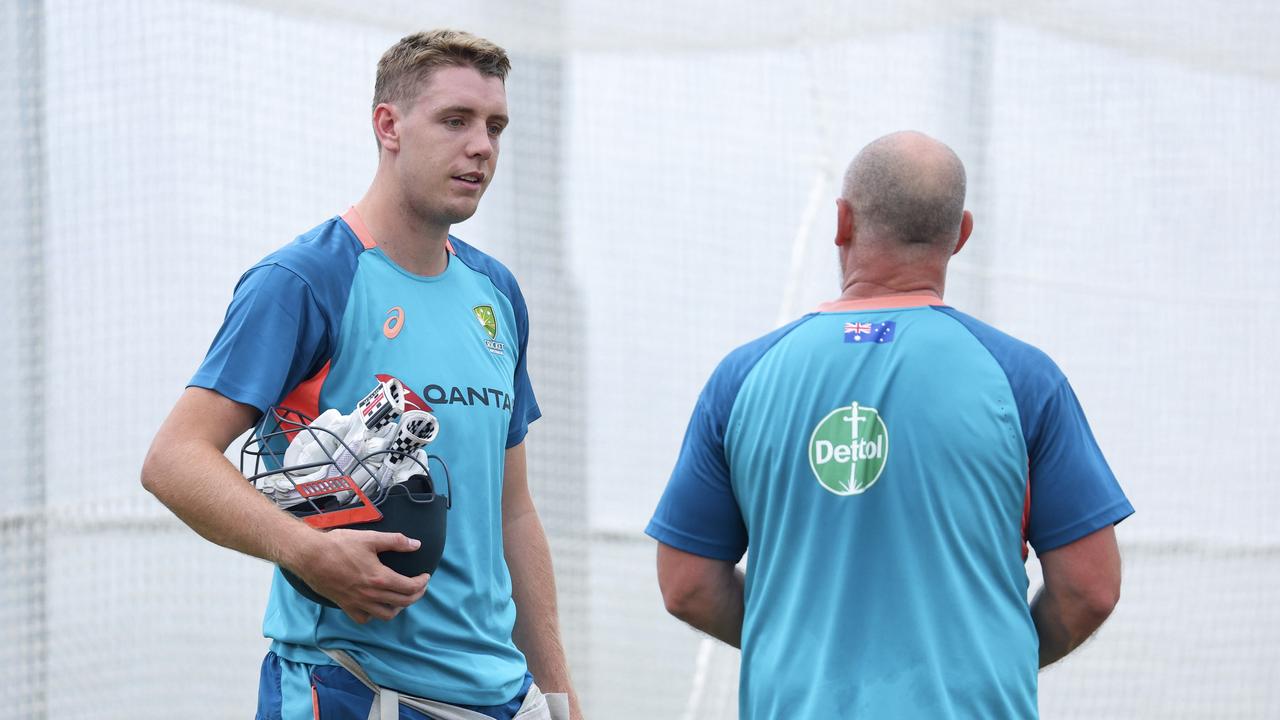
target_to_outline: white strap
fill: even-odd
[[[549,712],[550,720],[569,720],[570,716],[569,703],[569,695],[566,693],[545,693],[544,697]]]
[[[380,688],[380,692],[376,693],[377,704],[380,710],[380,720],[398,720],[399,714],[400,697],[397,691],[386,688]],[[371,706],[371,717],[374,709]]]
[[[489,716],[443,702],[402,694],[395,690],[381,687],[373,682],[354,659],[344,651],[324,649],[326,654],[374,692],[374,698],[367,720],[398,720],[400,704],[427,713],[438,720],[493,720]],[[545,710],[546,706],[536,685],[532,685],[517,717],[540,720],[551,716],[533,714],[538,710]],[[533,711],[526,714],[526,707]]]

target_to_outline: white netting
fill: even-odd
[[[496,179],[477,216],[455,232],[513,267],[532,314],[531,374],[546,416],[530,432],[531,478],[554,549],[573,674],[592,718],[728,718],[736,713],[736,652],[706,643],[662,611],[650,542],[640,532],[665,482],[697,391],[724,351],[837,294],[832,206],[844,164],[866,142],[893,129],[918,128],[949,142],[966,162],[977,231],[953,264],[948,301],[1049,351],[1072,379],[1112,465],[1139,512],[1119,529],[1127,570],[1121,605],[1094,642],[1041,677],[1045,718],[1266,718],[1280,702],[1280,495],[1268,472],[1280,462],[1279,310],[1280,142],[1280,5],[1260,2],[834,2],[497,2],[444,10],[408,0],[355,4],[340,0],[131,0],[124,2],[14,0],[0,5],[0,212],[9,222],[1,277],[0,366],[7,500],[0,529],[0,718],[246,717],[253,709],[268,566],[202,542],[139,488],[137,474],[151,436],[209,345],[239,273],[262,255],[360,197],[376,160],[367,116],[376,57],[399,36],[423,27],[458,26],[486,35],[513,51],[510,128]]]

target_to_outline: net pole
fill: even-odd
[[[44,450],[44,370],[46,366],[45,279],[45,255],[47,166],[44,113],[45,53],[45,9],[43,0],[20,0],[14,7],[15,17],[16,82],[15,93],[18,125],[13,135],[19,159],[13,198],[17,201],[19,243],[7,293],[13,302],[15,325],[13,410],[23,421],[11,424],[7,467],[19,470],[14,478],[19,501],[17,514],[5,519],[3,531],[17,539],[14,556],[6,559],[7,573],[15,573],[5,614],[13,618],[20,660],[17,664],[16,707],[21,717],[45,718],[48,712],[48,566],[47,497]]]
[[[833,147],[835,133],[828,105],[829,101],[823,91],[816,51],[811,48],[806,54],[809,85],[809,96],[815,110],[816,135],[820,140],[818,153],[814,158],[814,167],[808,196],[791,242],[789,267],[783,286],[783,292],[774,326],[781,326],[795,318],[797,311],[797,299],[804,276],[809,246],[812,241],[812,230],[825,201],[832,199],[831,189],[836,183],[836,171],[832,159],[821,154],[822,149]]]

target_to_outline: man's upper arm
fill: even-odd
[[[216,459],[216,465],[228,465],[217,453],[224,453],[232,441],[252,426],[260,414],[256,408],[229,399],[215,392],[199,387],[190,387],[185,390],[155,435],[142,468],[141,478],[143,486],[167,504],[197,485],[201,478],[216,476],[218,470],[212,465],[205,465],[198,458]]]
[[[1072,542],[1039,555],[1045,587],[1061,595],[1074,598],[1083,606],[1105,617],[1118,601],[1121,581],[1121,563],[1114,527],[1109,525]]]
[[[699,396],[688,425],[676,464],[663,495],[645,532],[665,545],[709,558],[736,563],[748,549],[748,530],[732,484],[726,445],[729,422],[743,384],[756,364],[788,334],[816,315],[809,314],[732,351],[718,365]]]
[[[223,322],[209,350],[189,385],[211,390],[227,399],[265,411],[323,366],[330,344],[329,318],[338,308],[322,308],[307,282],[291,270],[271,264],[255,267],[245,274],[237,286]]]
[[[951,308],[941,307],[937,310],[955,319],[983,345],[1001,367],[1009,383],[1016,404],[1026,447],[1029,477],[1029,515],[1025,537],[1040,555],[1104,528],[1114,525],[1134,512],[1106,462],[1075,395],[1064,374],[1050,358],[1041,351]]]
[[[1030,484],[1030,512],[1027,539],[1040,555],[1076,541],[1104,528],[1109,528],[1135,512],[1103,456],[1076,396],[1067,381],[1055,367],[1057,382],[1047,388],[1026,422]]]
[[[527,479],[527,460],[524,442],[521,442],[505,451],[502,496],[502,522],[504,526],[513,520],[534,509]]]
[[[156,444],[162,452],[165,444],[183,440],[203,440],[224,451],[234,440],[253,425],[261,413],[253,406],[232,400],[214,391],[199,387],[187,387],[158,431]]]
[[[657,553],[657,569],[660,588],[665,592],[675,588],[684,588],[700,586],[711,579],[726,574],[732,575],[735,564],[731,561],[712,558],[681,550],[665,543],[659,542]]]
[[[708,558],[734,563],[741,558],[747,548],[747,531],[733,491],[723,443],[729,408],[718,407],[714,399],[714,377],[695,406],[674,470],[657,508],[644,532],[667,546]]]

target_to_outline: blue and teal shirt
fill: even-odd
[[[1038,641],[1027,603],[1026,542],[1043,554],[1126,518],[1133,511],[1098,448],[1078,401],[1062,372],[1045,354],[930,297],[896,297],[832,303],[729,354],[716,369],[697,401],[673,474],[646,532],[663,544],[698,555],[737,563],[748,550],[740,691],[742,718],[1037,718]]]
[[[340,610],[323,607],[298,595],[277,570],[262,628],[276,654],[294,662],[332,664],[319,648],[347,650],[379,685],[454,704],[495,705],[509,701],[526,684],[526,661],[511,639],[516,613],[503,550],[501,504],[505,451],[523,442],[529,423],[541,416],[527,374],[528,317],[525,303],[513,275],[494,259],[451,236],[446,271],[432,278],[414,275],[397,266],[380,250],[353,208],[304,234],[250,269],[238,283],[223,325],[191,383],[263,411],[279,403],[315,416],[331,407],[348,414],[375,385],[378,373],[395,376],[426,401],[440,421],[439,436],[428,450],[448,463],[452,496],[444,555],[423,599],[388,622],[355,623]]]

